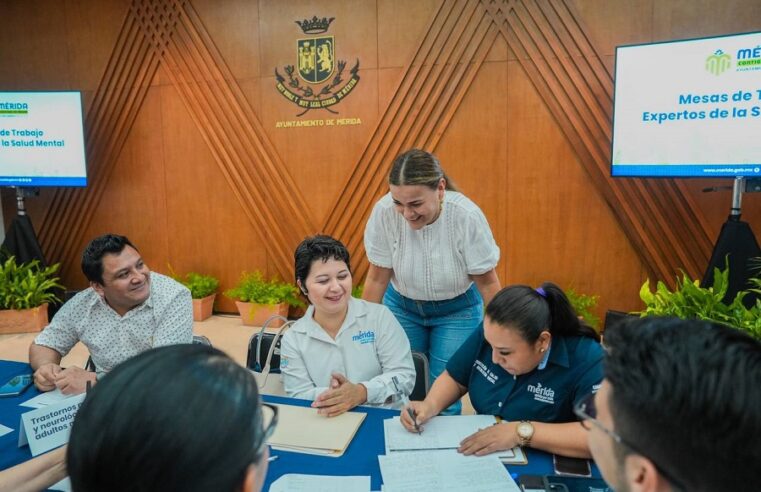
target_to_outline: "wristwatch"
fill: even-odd
[[[521,420],[518,424],[516,428],[516,432],[518,436],[519,440],[519,446],[523,447],[529,445],[532,438],[534,434],[534,427],[531,422],[525,420]]]

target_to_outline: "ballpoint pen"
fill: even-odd
[[[392,380],[394,385],[397,396],[402,403],[403,407],[407,406],[406,408],[408,415],[412,418],[414,427],[419,436],[422,432],[419,426],[416,419],[416,414],[414,410],[410,407],[410,401],[408,397],[400,390],[397,377],[393,375]]]

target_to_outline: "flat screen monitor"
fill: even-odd
[[[87,185],[81,94],[76,91],[60,92],[0,92],[0,186],[74,186],[81,187]]]
[[[632,177],[716,177],[761,176],[761,32],[616,47],[614,108],[611,176]]]

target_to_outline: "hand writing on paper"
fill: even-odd
[[[367,401],[367,390],[364,385],[351,383],[344,375],[338,373],[333,373],[331,379],[329,389],[317,396],[311,406],[317,408],[319,414],[331,417],[339,415]]]
[[[418,433],[423,431],[423,424],[435,416],[435,411],[430,404],[425,401],[412,401],[401,411],[400,420],[402,424],[409,432]],[[411,409],[415,417],[414,420],[410,413],[407,408]],[[415,426],[415,422],[417,423],[417,427]]]
[[[55,385],[60,389],[62,393],[68,395],[79,394],[85,392],[88,380],[94,385],[96,381],[96,374],[78,367],[73,366],[62,370],[57,375],[55,381]]]
[[[474,455],[481,456],[495,452],[512,448],[518,445],[518,439],[515,423],[511,422],[510,423],[496,424],[480,430],[463,440],[460,444],[458,451],[465,455]]]
[[[34,385],[41,391],[48,391],[53,390],[56,386],[55,382],[57,375],[63,370],[57,363],[47,363],[40,366],[34,373]]]

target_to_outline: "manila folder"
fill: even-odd
[[[273,434],[267,443],[276,449],[337,457],[342,455],[353,438],[367,413],[357,412],[347,412],[335,417],[326,417],[318,414],[316,408],[278,404],[278,424]]]

